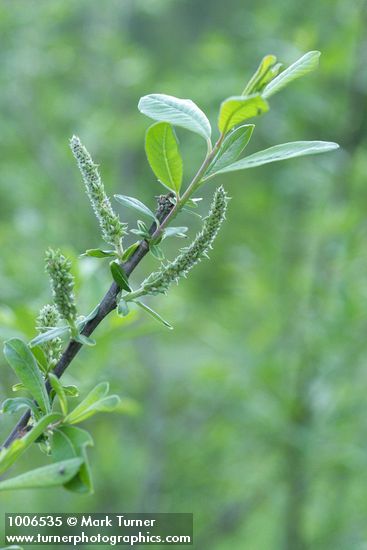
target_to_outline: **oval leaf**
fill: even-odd
[[[83,462],[82,458],[77,457],[32,470],[26,473],[10,479],[0,482],[0,491],[7,490],[38,488],[50,487],[63,485],[71,480],[78,472]]]
[[[18,412],[24,409],[31,409],[34,415],[37,416],[40,412],[37,407],[34,401],[30,399],[23,397],[18,397],[14,398],[9,398],[4,401],[2,405],[2,414],[13,414]]]
[[[43,373],[47,373],[47,372],[49,368],[48,362],[44,351],[42,347],[40,346],[34,346],[36,347],[32,347],[32,353],[36,359],[39,367]]]
[[[126,249],[125,249],[123,253],[122,258],[123,261],[127,261],[132,255],[136,250],[139,246],[140,244],[139,240],[131,245]]]
[[[147,157],[150,165],[155,175],[164,185],[178,193],[181,187],[183,174],[183,164],[181,156],[179,152],[177,140],[171,125],[165,122],[158,122],[150,127],[146,132],[145,147]]]
[[[96,341],[94,339],[87,336],[83,334],[76,332],[78,333],[73,334],[72,337],[73,340],[83,345],[89,346],[92,347],[96,345]]]
[[[98,249],[89,249],[84,252],[86,253],[81,254],[82,257],[86,256],[90,257],[101,258],[112,257],[116,256],[116,252],[113,250],[104,250],[100,249],[96,248]]]
[[[162,122],[168,122],[174,125],[182,127],[198,134],[208,141],[211,135],[211,127],[209,121],[206,116],[197,106],[194,102],[188,99],[182,99],[163,94],[151,94],[141,98],[138,105],[140,112],[155,120]]]
[[[248,143],[252,135],[255,126],[252,124],[250,125],[246,125],[240,126],[227,135],[218,153],[209,167],[206,175],[212,174],[234,162],[240,155]]]
[[[269,107],[266,101],[262,98],[260,94],[256,94],[254,95],[245,97],[241,96],[234,96],[227,99],[222,102],[219,115],[218,126],[221,133],[225,133],[238,124],[249,118],[260,115],[265,112],[268,111]]]
[[[117,201],[131,209],[133,209],[149,217],[155,221],[159,226],[159,222],[156,217],[154,213],[144,204],[136,198],[123,195],[113,195]]]
[[[66,395],[70,397],[78,397],[79,395],[79,390],[77,386],[73,385],[65,385],[67,386],[63,386],[63,388],[65,392]]]
[[[274,94],[294,80],[305,75],[318,67],[320,54],[320,51],[310,51],[303,56],[272,80],[265,88],[262,94],[264,98],[267,98]]]
[[[165,326],[171,330],[173,330],[173,327],[160,315],[154,310],[148,306],[144,303],[138,300],[135,300],[134,303],[135,303],[157,321],[161,323]]]
[[[129,313],[129,307],[127,302],[122,298],[121,298],[118,304],[117,308],[117,312],[120,317],[124,317],[128,315]]]
[[[39,420],[28,433],[20,439],[15,440],[8,448],[1,449],[0,454],[0,474],[7,470],[19,457],[23,452],[47,430],[50,425],[61,420],[63,416],[59,413],[50,413]]]
[[[63,386],[61,382],[58,377],[54,374],[49,372],[48,376],[52,389],[54,390],[59,400],[60,405],[63,415],[67,416],[68,410],[68,406],[66,394]]]
[[[244,90],[242,95],[246,95],[260,91],[265,86],[267,78],[271,78],[270,71],[276,63],[277,59],[275,56],[270,54],[264,57],[260,63],[256,71],[246,86]]]
[[[288,159],[296,157],[324,153],[336,149],[340,146],[334,142],[312,141],[300,141],[281,144],[253,154],[238,161],[218,171],[217,173],[223,173],[256,167],[269,163]]]
[[[160,246],[160,245],[152,243],[150,243],[149,248],[150,253],[154,256],[153,257],[160,261],[164,260],[164,256],[165,258],[163,251]]]
[[[92,404],[86,408],[85,407],[78,409],[78,415],[74,410],[67,418],[67,422],[71,424],[79,423],[100,412],[113,412],[118,406],[120,402],[120,399],[118,395],[110,395],[99,400]]]
[[[113,412],[118,406],[120,402],[120,399],[118,395],[111,395],[103,398],[86,407],[83,403],[78,407],[67,417],[66,421],[70,424],[74,424],[79,423],[100,412]]]
[[[163,238],[172,237],[187,238],[186,232],[188,231],[188,227],[184,226],[180,227],[172,227],[174,226],[164,229]]]
[[[50,404],[49,399],[41,372],[37,364],[37,361],[28,347],[23,341],[17,338],[13,338],[4,343],[4,354],[7,361],[14,371],[19,379],[37,402],[43,412],[50,412]]]
[[[127,276],[124,271],[123,269],[117,260],[110,262],[111,275],[112,273],[113,278],[120,288],[130,292],[131,290],[130,286],[129,285]]]
[[[56,327],[51,329],[44,333],[40,334],[34,338],[29,342],[29,346],[32,348],[39,345],[43,344],[48,341],[52,340],[59,337],[65,336],[66,334],[70,334],[70,326],[64,326],[62,327]]]
[[[62,426],[54,432],[52,443],[52,455],[57,462],[67,459],[78,457],[82,458],[83,462],[76,476],[72,478],[69,482],[65,484],[65,488],[74,492],[81,493],[93,493],[93,486],[86,448],[93,445],[93,440],[90,434],[84,430],[74,426]]]
[[[65,422],[72,424],[79,422],[98,412],[98,406],[95,410],[96,405],[102,401],[109,398],[107,396],[109,390],[109,386],[108,382],[102,382],[96,386],[78,406],[66,417]],[[118,397],[116,396],[110,396],[113,397]]]

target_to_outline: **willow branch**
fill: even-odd
[[[107,315],[116,308],[117,304],[116,300],[120,290],[117,284],[113,282],[99,304],[96,316],[88,321],[83,329],[82,334],[86,336],[90,336]],[[59,379],[62,376],[82,347],[81,343],[71,340],[62,355],[53,372]],[[142,240],[138,247],[129,259],[121,265],[128,277],[135,269],[144,257],[149,252],[149,244],[146,240]],[[28,409],[20,419],[4,443],[2,447],[8,447],[15,440],[22,437],[26,432],[31,413]],[[158,208],[156,214],[158,221],[163,224],[173,208],[173,204],[170,200],[169,196],[162,196],[158,198]],[[154,222],[149,231],[152,236],[159,229]],[[50,387],[48,380],[46,386],[49,393]]]

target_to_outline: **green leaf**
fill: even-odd
[[[202,197],[194,197],[189,199],[188,199],[185,204],[187,207],[196,208],[198,207],[198,203],[202,201]]]
[[[78,457],[82,458],[83,462],[76,476],[72,478],[69,482],[65,484],[65,488],[74,492],[81,493],[93,493],[93,485],[86,448],[94,445],[93,440],[89,432],[74,426],[63,425],[56,429],[53,435],[52,446],[52,455],[57,462],[67,459]]]
[[[118,303],[117,312],[120,317],[124,317],[128,315],[129,313],[129,308],[127,303],[122,297]]]
[[[76,324],[79,331],[79,333],[83,330],[89,321],[93,319],[98,315],[99,309],[99,305],[98,305],[86,316],[80,316]]]
[[[138,108],[141,112],[154,120],[171,123],[171,124],[185,128],[202,136],[205,140],[209,141],[211,134],[211,127],[209,121],[204,113],[199,109],[195,103],[188,99],[181,99],[171,96],[163,94],[152,94],[142,97],[139,102]]]
[[[227,135],[218,153],[209,167],[206,175],[212,174],[234,162],[240,155],[247,145],[252,135],[255,125],[251,124],[252,125],[244,125],[240,126]]]
[[[79,395],[79,389],[74,385],[64,385],[63,388],[65,392],[66,395],[72,397],[78,397]]]
[[[20,391],[24,391],[25,389],[24,385],[21,383],[17,383],[13,385],[12,386],[12,391],[15,392]]]
[[[43,373],[45,373],[48,371],[49,367],[45,353],[41,346],[36,346],[31,349],[32,353],[36,359],[39,366]]]
[[[7,361],[14,371],[19,379],[37,402],[42,411],[46,412],[50,412],[50,404],[49,399],[41,372],[38,366],[35,358],[26,344],[21,340],[17,338],[13,338],[4,343],[4,354]]]
[[[193,211],[191,207],[189,207],[187,208],[186,206],[181,209],[186,212],[187,212],[192,215],[199,218],[200,219],[202,219],[202,216],[198,213],[194,211]],[[204,181],[204,177],[203,180],[201,181]]]
[[[0,474],[7,470],[31,444],[37,440],[47,429],[52,424],[63,419],[61,413],[51,413],[41,418],[23,437],[14,441],[9,447],[1,449],[0,454]]]
[[[150,243],[149,249],[151,254],[158,260],[161,261],[164,259],[164,254],[160,246],[157,244]]]
[[[39,416],[39,411],[34,401],[28,398],[22,397],[18,397],[14,398],[9,398],[4,401],[2,405],[2,414],[13,414],[18,412],[24,409],[31,409],[35,416]]]
[[[186,231],[187,233],[188,227],[183,226],[181,227],[169,227],[165,229],[164,228],[163,238],[172,237],[187,238]]]
[[[70,481],[78,472],[83,462],[82,458],[77,457],[32,470],[26,473],[10,479],[0,482],[0,491],[20,489],[39,488],[51,487],[63,485]]]
[[[261,114],[268,111],[269,107],[266,101],[262,98],[260,94],[253,94],[255,95],[245,97],[241,96],[233,96],[223,101],[221,105],[218,122],[218,126],[221,133],[226,133],[235,126],[241,123],[245,120]]]
[[[318,67],[320,54],[320,51],[311,51],[307,53],[281,73],[269,83],[268,83],[263,92],[263,97],[267,98],[274,94],[294,80],[305,75]]]
[[[178,147],[177,139],[171,125],[165,122],[158,122],[150,127],[146,132],[145,147],[146,154],[150,165],[155,175],[164,185],[178,194],[181,188],[183,173],[183,162]]]
[[[83,334],[76,332],[78,333],[73,334],[72,337],[73,340],[83,345],[89,346],[92,347],[96,345],[96,341],[93,339]]]
[[[142,302],[138,300],[134,300],[134,302],[156,320],[161,323],[168,328],[172,330],[173,328],[171,324],[169,323],[154,310]]]
[[[244,90],[242,95],[247,95],[261,91],[261,90],[266,82],[266,77],[268,76],[271,69],[276,63],[277,59],[274,55],[268,55],[263,58],[258,67],[256,71],[246,86]]]
[[[114,195],[115,199],[122,204],[127,207],[145,215],[149,217],[155,221],[159,226],[159,222],[156,217],[154,213],[143,203],[137,199],[133,197],[122,195],[116,194],[118,195]]]
[[[51,329],[44,333],[40,334],[34,338],[28,343],[31,348],[45,343],[56,338],[64,336],[67,334],[70,335],[70,326],[64,326],[62,327],[56,327]]]
[[[103,250],[98,248],[96,249],[89,249],[84,252],[86,253],[81,254],[82,258],[84,256],[99,258],[113,257],[116,256],[116,252],[113,250]]]
[[[322,153],[336,149],[340,146],[334,142],[312,141],[300,141],[298,142],[293,142],[277,145],[244,158],[218,171],[217,173],[223,173],[256,167],[269,163],[301,156]]]
[[[138,241],[129,246],[123,253],[122,258],[123,261],[127,261],[135,251],[138,247],[140,243]]]
[[[71,424],[79,423],[99,412],[112,412],[121,399],[116,395],[107,396],[109,389],[109,384],[106,382],[98,384],[76,408],[66,417],[65,422]]]
[[[132,290],[131,289],[128,282],[128,277],[119,263],[118,260],[115,260],[110,263],[110,267],[113,278],[120,288],[130,292]]]
[[[49,372],[48,376],[51,386],[55,392],[59,400],[60,405],[63,415],[66,416],[68,412],[68,406],[66,394],[63,386],[61,382],[58,377],[54,374]]]

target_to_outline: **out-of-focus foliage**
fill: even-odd
[[[162,191],[145,160],[144,137],[147,121],[136,108],[140,96],[153,92],[190,97],[214,119],[221,98],[240,93],[264,54],[273,53],[288,65],[307,50],[322,50],[320,69],[273,97],[271,113],[258,122],[248,153],[287,141],[317,139],[337,141],[343,146],[342,152],[262,167],[254,171],[224,174],[219,178],[233,198],[225,226],[209,262],[200,264],[190,279],[160,301],[160,312],[175,325],[175,331],[167,331],[136,311],[123,320],[113,315],[96,331],[97,347],[83,350],[65,377],[65,383],[79,382],[86,393],[99,380],[111,379],[114,392],[125,395],[125,408],[131,416],[98,417],[88,420],[98,443],[92,460],[99,480],[94,497],[79,496],[63,491],[16,493],[1,497],[0,511],[194,511],[196,548],[237,549],[328,550],[365,547],[367,539],[367,460],[366,429],[367,345],[367,175],[366,138],[367,115],[365,58],[367,13],[365,0],[311,0],[305,5],[295,1],[179,0],[69,1],[5,0],[0,4],[1,60],[0,68],[1,152],[0,219],[0,337],[34,336],[33,322],[39,307],[49,299],[42,259],[46,246],[59,247],[74,256],[96,245],[99,234],[67,143],[71,135],[77,133],[99,163],[108,194],[136,195],[154,209],[154,196]],[[81,311],[90,311],[109,283],[108,270],[92,258],[85,258],[76,277],[78,286],[83,281],[83,294],[77,297]],[[206,146],[201,137],[178,131],[183,156],[200,160]],[[15,380],[1,358],[1,400]],[[152,257],[133,275],[137,284],[156,263]],[[14,420],[2,418],[1,433],[5,435]],[[177,243],[163,243],[170,258]],[[184,179],[198,167],[193,162]],[[40,466],[35,452],[32,467]],[[124,209],[129,221],[135,214]]]

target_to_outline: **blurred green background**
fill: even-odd
[[[99,163],[108,193],[134,195],[154,208],[154,196],[162,191],[146,163],[143,145],[144,133],[150,122],[135,108],[140,96],[155,91],[193,99],[215,123],[218,104],[226,96],[238,94],[264,54],[273,53],[287,65],[312,48],[322,50],[320,69],[272,98],[270,114],[259,119],[249,152],[286,141],[317,139],[337,141],[343,146],[339,152],[280,163],[216,179],[203,193],[207,199],[217,183],[223,183],[232,197],[227,221],[210,257],[166,297],[154,298],[149,302],[176,326],[171,333],[136,311],[124,321],[113,315],[97,330],[97,348],[83,350],[64,378],[88,391],[97,381],[111,380],[112,390],[131,400],[128,415],[101,415],[86,422],[97,443],[90,455],[97,489],[91,498],[60,490],[2,493],[0,512],[173,511],[194,512],[196,548],[218,550],[342,550],[367,549],[367,156],[366,1],[353,0],[309,0],[306,4],[290,0],[108,0],[3,0],[0,5],[0,50],[1,170],[0,201],[0,338],[34,335],[34,315],[51,298],[42,260],[46,246],[60,247],[72,257],[102,244],[67,140],[76,132]],[[94,306],[110,283],[105,263],[84,258],[75,269],[80,310],[85,313]],[[187,180],[200,162],[206,145],[196,136],[183,131],[178,133],[186,160],[185,171]],[[0,398],[8,397],[14,376],[1,357]],[[12,475],[44,462],[36,448],[12,470]],[[135,284],[158,263],[149,257],[134,274]],[[4,438],[15,419],[1,416],[0,432]],[[167,257],[172,257],[181,241],[166,244]],[[192,236],[199,225],[194,217],[180,221],[190,223]],[[132,211],[119,210],[133,223]]]

